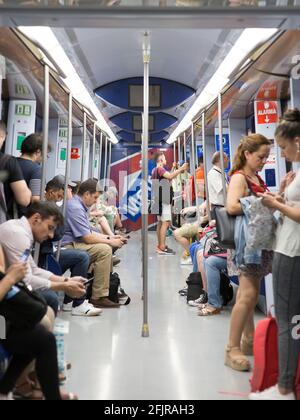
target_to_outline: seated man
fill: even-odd
[[[85,251],[61,248],[59,262],[62,274],[70,270],[72,277],[79,277],[86,278],[88,273],[90,262],[89,254]],[[83,297],[80,299],[73,299],[65,295],[63,310],[65,312],[72,312],[72,316],[82,316],[91,317],[100,315],[102,309],[95,308]],[[58,228],[53,239],[47,241],[42,244],[41,243],[39,266],[47,269],[47,259],[50,254],[56,259],[56,253],[54,243],[59,241],[63,238],[64,232],[64,228]],[[47,184],[45,197],[46,201],[56,203],[61,201],[64,196],[64,176],[61,180],[56,177]]]
[[[26,250],[31,250],[35,241],[41,243],[54,237],[55,230],[60,226],[63,225],[64,219],[59,209],[51,203],[43,202],[38,202],[31,205],[27,212],[27,216],[17,220],[11,220],[5,223],[0,226],[0,244],[2,245],[8,267],[20,260]],[[56,293],[52,292],[62,291],[72,298],[81,298],[86,292],[81,276],[70,279],[56,275],[38,267],[31,256],[28,258],[28,273],[24,280],[32,289],[40,292],[45,298],[56,314],[58,307],[58,299]]]
[[[65,234],[63,240],[63,246],[69,249],[82,250],[88,252],[90,257],[90,261],[94,266],[94,277],[93,290],[91,302],[96,308],[118,308],[121,306],[109,300],[109,293],[110,275],[112,271],[112,248],[120,248],[127,242],[120,237],[111,237],[92,231],[89,221],[89,210],[96,202],[99,196],[99,192],[97,192],[97,181],[90,179],[80,185],[78,193],[73,199],[68,201],[67,206],[65,228]]]
[[[202,204],[200,210],[201,218],[200,225],[198,221],[191,223],[186,223],[180,228],[174,231],[174,237],[179,244],[183,247],[185,251],[181,261],[181,265],[192,265],[192,261],[190,257],[189,249],[190,249],[191,242],[195,237],[198,241],[203,230],[201,226],[203,223],[208,221],[206,214],[206,203]],[[192,207],[185,209],[180,213],[184,216],[189,213],[194,213],[197,215],[197,207]]]

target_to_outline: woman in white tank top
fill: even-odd
[[[264,203],[267,207],[277,210],[281,213],[281,217],[277,232],[273,270],[274,291],[276,315],[279,328],[279,378],[278,385],[261,393],[249,395],[252,400],[295,400],[294,388],[300,352],[300,331],[299,327],[300,315],[300,169],[296,174],[292,173],[288,174],[283,184],[285,192],[280,196],[269,194],[264,195]],[[286,112],[276,131],[275,137],[284,157],[291,162],[300,162],[300,112],[297,108]]]

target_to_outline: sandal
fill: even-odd
[[[206,306],[200,309],[199,307],[199,311],[198,316],[203,317],[219,315],[221,313],[221,309],[219,308],[214,308],[208,305],[206,305]]]
[[[242,353],[240,348],[227,346],[226,350],[225,359],[225,365],[230,368],[237,371],[242,372],[249,372],[251,369],[251,365],[249,361],[246,356]],[[232,352],[236,352],[240,354],[233,355]]]
[[[254,341],[253,337],[249,338],[243,337],[241,341],[241,349],[242,353],[246,356],[253,356],[254,354]]]

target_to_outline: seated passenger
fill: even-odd
[[[28,366],[35,360],[36,371],[43,395],[46,400],[64,400],[78,399],[71,394],[66,394],[62,395],[59,388],[57,353],[56,341],[54,335],[43,326],[39,324],[30,329],[22,330],[15,328],[11,323],[5,340],[0,340],[0,343],[11,356],[8,367],[0,381],[0,400],[13,400],[13,391],[18,380]],[[1,304],[11,289],[26,276],[27,270],[27,265],[19,262],[10,267],[6,274],[0,273],[1,277],[0,286],[0,314],[1,312]]]
[[[63,216],[57,207],[51,203],[39,202],[31,205],[27,212],[27,216],[17,220],[11,220],[5,223],[0,226],[0,244],[2,245],[8,267],[9,266],[19,261],[26,250],[31,250],[35,241],[40,243],[53,238],[56,229],[63,224]],[[26,284],[30,285],[32,289],[42,294],[47,301],[48,305],[52,307],[55,313],[58,309],[58,299],[55,292],[62,291],[72,298],[81,298],[86,292],[81,276],[70,279],[54,275],[52,273],[37,267],[32,257],[29,257],[28,264],[28,273],[24,280]]]
[[[204,304],[199,307],[199,316],[210,316],[220,314],[223,308],[223,300],[220,292],[221,282],[221,272],[227,270],[227,260],[228,259],[216,256],[211,256],[208,258],[204,258],[204,267],[206,275],[207,283],[208,299],[208,303]]]
[[[89,254],[85,251],[61,248],[59,260],[58,262],[62,273],[66,273],[69,269],[72,277],[87,278],[90,261]],[[66,295],[64,300],[63,311],[66,312],[72,312],[72,316],[84,316],[88,317],[97,316],[102,312],[101,309],[95,308],[83,297],[79,299],[72,299]],[[56,251],[54,245],[62,239],[64,234],[64,227],[56,229],[54,238],[47,241],[41,244],[39,265],[47,269],[47,259],[50,254],[56,259]],[[57,178],[55,178],[47,184],[45,197],[46,201],[56,203],[62,200],[64,196],[64,187],[65,183],[62,184]],[[60,180],[64,181],[64,177]]]
[[[32,134],[23,141],[21,148],[21,157],[17,159],[20,166],[25,180],[28,187],[31,191],[32,195],[31,202],[40,201],[41,185],[41,180],[42,176],[40,163],[42,162],[43,139],[41,134]],[[21,216],[25,214],[26,208],[19,207],[19,215]]]
[[[208,186],[209,196],[212,213],[212,217],[215,218],[214,211],[215,207],[224,207],[225,205],[224,201],[223,180],[222,171],[221,156],[221,152],[217,152],[213,155],[212,162],[213,168],[209,171],[208,176]],[[228,156],[224,153],[224,164],[226,170],[230,162]],[[225,178],[226,184],[228,186],[227,178]]]
[[[187,222],[180,228],[174,231],[174,237],[179,244],[183,247],[185,251],[181,261],[181,265],[191,265],[192,261],[190,257],[189,249],[190,249],[191,242],[194,238],[198,241],[203,230],[201,226],[204,223],[208,222],[207,214],[206,203],[203,203],[200,207],[201,220],[200,225],[198,221],[191,223]],[[193,213],[197,217],[197,207],[189,207],[191,208],[184,209],[181,213],[182,217],[189,213]]]
[[[99,182],[97,188],[97,189],[100,194],[96,204],[91,208],[90,213],[90,222],[92,226],[100,230],[104,234],[111,236],[115,236],[115,228],[118,232],[121,236],[127,232],[123,228],[120,216],[118,210],[116,206],[116,195],[117,193],[113,187],[109,188],[107,192],[104,192],[101,182]]]
[[[109,294],[110,274],[112,271],[112,248],[122,248],[125,242],[121,238],[107,236],[92,231],[89,221],[89,210],[96,202],[99,196],[97,189],[97,181],[93,180],[88,180],[79,186],[78,196],[67,202],[67,207],[65,227],[65,234],[63,240],[63,245],[68,249],[82,250],[88,252],[90,256],[90,261],[94,266],[94,273],[95,277],[93,285],[93,290],[91,302],[95,307],[106,308],[118,308],[120,306],[109,300]]]
[[[15,204],[26,207],[30,204],[31,200],[31,192],[27,186],[22,173],[21,169],[17,160],[15,157],[9,156],[4,154],[0,151],[0,171],[6,171],[6,178],[3,183],[4,187],[4,192],[6,204],[7,212],[7,219],[11,219],[18,216],[17,211]],[[6,130],[6,125],[0,120],[0,150],[1,150],[6,138],[7,131]]]

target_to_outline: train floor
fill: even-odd
[[[230,309],[215,317],[203,318],[198,317],[196,308],[188,307],[184,298],[179,296],[178,292],[185,284],[185,280],[191,271],[191,267],[181,267],[179,263],[180,250],[171,238],[170,245],[179,252],[175,257],[155,255],[156,237],[152,231],[149,236],[149,312],[150,338],[141,338],[142,324],[142,315],[141,246],[140,233],[133,233],[128,245],[118,253],[123,260],[117,270],[120,275],[123,286],[132,299],[131,304],[118,310],[105,310],[100,318],[79,318],[64,314],[60,317],[70,321],[70,333],[66,337],[67,360],[72,363],[73,368],[68,376],[67,389],[79,395],[80,399],[99,400],[185,400],[246,399],[249,392],[249,384],[250,374],[235,372],[224,366],[224,351],[228,334],[230,319]],[[263,316],[257,313],[258,318]]]

